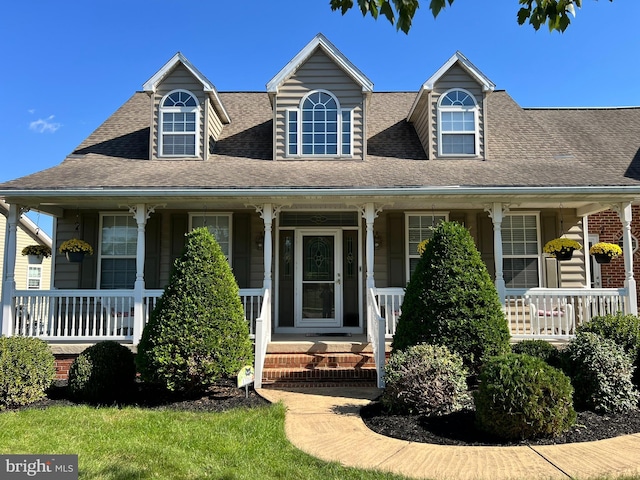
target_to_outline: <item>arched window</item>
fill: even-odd
[[[477,116],[478,108],[475,99],[471,93],[461,89],[453,89],[441,96],[438,104],[439,124],[439,146],[438,150],[440,155],[478,155],[478,121]]]
[[[287,152],[289,156],[346,156],[351,155],[352,147],[352,130],[351,110],[341,109],[338,100],[329,92],[322,90],[315,90],[303,98],[298,109],[291,109],[287,111]]]
[[[199,107],[197,98],[192,93],[185,90],[175,90],[166,95],[162,100],[160,106],[160,129],[161,133],[160,156],[197,156],[198,150]]]

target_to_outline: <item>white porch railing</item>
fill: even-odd
[[[627,313],[627,301],[628,293],[626,289],[592,289],[580,288],[568,289],[534,288],[532,289],[507,289],[506,293],[504,309],[511,331],[512,337],[518,339],[569,339],[574,335],[578,326],[587,322],[594,316],[613,314],[618,312]]]
[[[384,317],[386,327],[385,338],[390,339],[394,337],[397,322],[401,312],[401,306],[404,299],[405,289],[400,287],[394,287],[390,288],[373,288],[373,294],[379,309],[379,313]]]
[[[83,290],[19,290],[15,292],[12,324],[11,334],[36,337],[49,341],[81,341],[94,342],[103,340],[132,341],[135,303],[133,290]],[[240,295],[252,339],[255,335],[255,327],[263,297],[262,289],[240,289]],[[143,322],[146,324],[163,290],[146,290],[143,294]]]
[[[387,329],[385,317],[381,315],[376,290],[374,287],[367,290],[367,332],[368,340],[372,347],[377,376],[377,384],[378,388],[384,388],[385,384],[384,379],[384,370],[386,359],[385,339]]]
[[[271,322],[271,313],[272,309],[271,300],[271,291],[265,288],[262,305],[261,304],[260,313],[256,321],[255,330],[255,352],[254,356],[255,370],[254,384],[255,388],[261,388],[263,375],[264,365],[268,345],[271,340],[272,329]]]

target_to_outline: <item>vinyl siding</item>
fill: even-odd
[[[430,134],[432,127],[430,123],[429,107],[430,97],[430,93],[426,92],[424,93],[415,109],[413,124],[423,148],[427,155],[427,158],[431,158],[432,148],[429,142],[430,140]]]
[[[353,146],[352,157],[356,159],[364,159],[365,148],[363,119],[364,111],[364,96],[360,87],[325,54],[319,48],[296,72],[294,76],[285,81],[281,87],[277,96],[276,106],[275,149],[276,160],[286,159],[286,109],[291,108],[298,108],[302,97],[312,90],[321,89],[329,91],[337,97],[342,109],[353,109]]]
[[[431,122],[430,150],[427,155],[431,158],[438,158],[438,111],[437,107],[440,96],[447,91],[454,88],[461,88],[469,92],[474,96],[478,106],[479,138],[479,156],[484,158],[484,126],[483,103],[484,95],[482,91],[482,87],[458,65],[456,64],[440,78],[434,88],[431,98],[430,112]]]
[[[14,274],[14,278],[17,290],[27,290],[28,257],[21,254],[23,248],[29,245],[37,244],[22,228],[18,227],[17,236],[16,260]],[[39,289],[46,290],[50,289],[51,270],[51,258],[44,259],[41,265],[42,269],[41,285]],[[6,221],[6,217],[0,214],[0,252],[4,252],[5,248]],[[4,271],[4,255],[0,255],[0,271]],[[2,290],[2,282],[0,282],[0,297]]]

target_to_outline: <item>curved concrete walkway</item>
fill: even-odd
[[[380,390],[372,388],[301,388],[281,390],[260,389],[259,393],[271,402],[282,401],[287,408],[285,424],[287,437],[298,448],[316,457],[350,466],[394,472],[408,477],[433,479],[506,480],[522,479],[611,478],[624,474],[640,474],[640,433],[601,441],[556,446],[476,447],[458,447],[416,443],[389,438],[375,433],[367,428],[358,415],[359,408],[380,395]]]

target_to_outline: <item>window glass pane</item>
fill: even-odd
[[[101,262],[101,288],[106,289],[133,289],[136,275],[136,263],[135,259],[129,259],[121,258],[117,259],[103,258]]]
[[[504,257],[503,261],[504,275],[506,286],[510,288],[529,288],[539,286],[539,249],[537,229],[537,217],[533,215],[519,215],[515,214],[506,216],[503,221],[502,227],[503,253]]]
[[[442,136],[442,154],[475,154],[475,135],[465,134],[447,134]]]
[[[226,214],[221,215],[215,214],[206,214],[193,216],[191,220],[192,228],[196,228],[206,226],[216,239],[227,259],[229,259],[230,247],[230,216]]]
[[[417,246],[422,240],[429,239],[432,237],[434,227],[439,223],[445,220],[445,216],[441,215],[409,215],[407,218],[408,229],[407,236],[407,251],[409,258],[410,272],[408,273],[412,274],[418,261],[420,256],[417,250]]]

